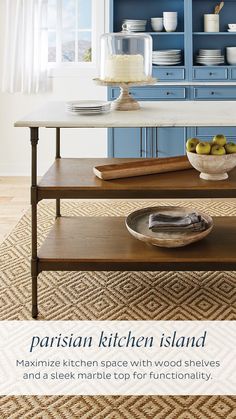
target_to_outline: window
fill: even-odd
[[[99,0],[48,0],[48,60],[49,64],[65,65],[75,64],[82,67],[95,66],[97,61],[97,54],[100,36],[105,30],[105,9],[104,1]]]

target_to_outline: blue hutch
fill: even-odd
[[[147,30],[153,39],[153,49],[182,49],[182,65],[167,67],[153,66],[153,76],[158,79],[158,84],[154,86],[133,88],[132,93],[139,101],[161,101],[176,100],[176,107],[178,107],[178,101],[197,100],[236,100],[236,66],[230,66],[226,64],[218,66],[198,66],[195,61],[199,48],[221,48],[224,53],[227,46],[236,46],[236,33],[227,32],[228,23],[236,23],[236,0],[226,0],[225,5],[220,14],[220,33],[205,33],[203,28],[204,14],[212,13],[219,0],[110,0],[110,32],[120,32],[123,19],[148,19]],[[108,157],[163,157],[181,155],[185,154],[185,142],[188,137],[197,136],[206,141],[211,139],[212,135],[222,132],[222,128],[207,127],[203,128],[182,128],[140,129],[110,129],[108,139]],[[178,27],[176,32],[151,32],[150,18],[162,16],[163,11],[178,11]],[[232,127],[223,128],[223,132],[230,140],[236,140],[236,130]],[[108,88],[108,98],[113,101],[119,95],[119,88]]]

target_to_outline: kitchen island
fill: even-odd
[[[150,127],[215,126],[236,126],[236,102],[193,102],[145,102],[139,111],[124,112],[114,111],[105,115],[75,116],[65,113],[65,104],[61,102],[51,102],[15,123],[15,127],[29,127],[32,152],[32,175],[31,193],[32,215],[32,258],[31,262],[32,282],[32,316],[36,318],[38,313],[37,294],[38,275],[43,271],[112,271],[127,270],[137,271],[148,270],[152,271],[185,270],[236,270],[236,217],[214,217],[214,228],[212,233],[202,241],[183,248],[171,249],[150,247],[130,236],[125,226],[125,219],[121,217],[61,217],[60,199],[134,199],[150,198],[154,199],[167,198],[236,198],[236,170],[230,172],[228,180],[215,182],[199,179],[199,173],[194,170],[106,181],[96,178],[92,170],[93,166],[121,161],[116,159],[61,159],[60,144],[60,128],[88,128],[137,127],[141,129]],[[56,160],[38,184],[37,177],[37,147],[40,127],[56,128]],[[43,199],[56,199],[56,221],[40,249],[37,248],[37,203]]]

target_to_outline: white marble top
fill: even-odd
[[[122,127],[161,127],[202,126],[236,126],[236,101],[172,101],[160,102],[140,102],[141,106],[141,110],[124,112],[114,111],[104,115],[80,116],[76,116],[65,113],[65,102],[50,102],[38,110],[33,112],[15,123],[15,127],[43,127],[54,128],[58,127],[63,128],[99,128]]]

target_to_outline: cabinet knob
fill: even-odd
[[[211,95],[214,95],[216,93],[213,91],[211,91]]]
[[[209,72],[209,75],[212,76],[213,76],[214,73],[213,72]]]
[[[167,91],[166,94],[167,96],[171,94],[171,92]]]
[[[173,73],[167,72],[166,71],[166,75],[169,76]]]

